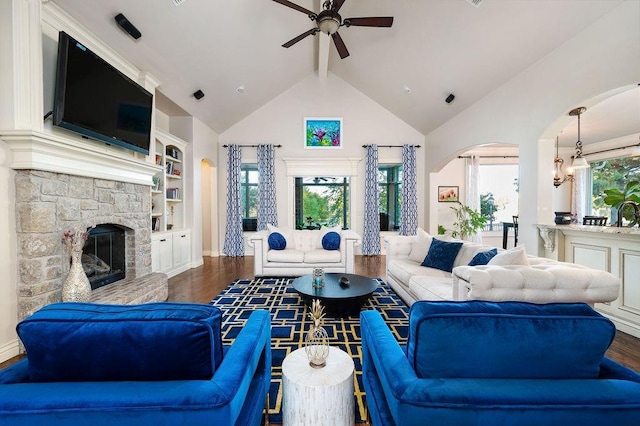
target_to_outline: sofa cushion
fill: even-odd
[[[497,255],[497,247],[487,251],[477,253],[471,260],[467,265],[470,266],[487,265],[490,260]]]
[[[413,304],[410,313],[409,337],[407,345],[407,356],[416,373],[423,378],[532,378],[546,379],[555,378],[598,378],[600,364],[605,352],[615,337],[615,327],[612,322],[585,304],[536,304],[521,302],[490,302],[478,301],[456,302],[426,302],[420,301]]]
[[[267,261],[271,262],[290,263],[303,263],[304,259],[305,252],[300,250],[294,249],[286,249],[284,250],[269,250],[267,253]]]
[[[139,305],[107,305],[68,302],[52,304],[44,307],[20,323],[16,328],[28,354],[30,380],[35,382],[100,381],[209,380],[222,360],[222,348],[220,328],[221,314],[218,308],[207,305],[180,303],[154,303]]]
[[[452,270],[455,259],[463,244],[462,242],[447,242],[434,238],[433,239],[427,255],[421,265],[449,272],[453,271]]]
[[[313,264],[318,263],[337,263],[341,262],[341,254],[339,250],[333,250],[315,249],[304,252],[304,262]]]
[[[416,235],[413,240],[411,244],[411,250],[409,254],[409,259],[415,262],[421,263],[426,256],[429,250],[433,237],[421,228],[418,228]]]
[[[508,266],[511,265],[529,265],[529,263],[526,252],[524,246],[518,246],[511,249],[502,252],[498,254],[489,261],[488,265]]]
[[[326,250],[339,250],[340,246],[340,234],[336,232],[332,231],[325,234],[322,238],[322,248]]]
[[[412,276],[409,281],[409,289],[418,300],[428,300],[432,301],[447,300],[451,300],[453,296],[453,292],[452,281],[450,277],[419,276]]]
[[[274,232],[268,235],[268,244],[270,249],[273,250],[283,250],[287,247],[286,246],[287,243],[285,238],[281,233],[277,232]]]

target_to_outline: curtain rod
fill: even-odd
[[[639,147],[640,143],[639,144],[635,144],[619,147],[606,149],[587,153],[583,153],[583,155],[593,155],[608,152],[619,150],[622,150],[630,148]]]
[[[509,155],[492,155],[484,156],[480,155],[482,156],[475,156],[478,158],[505,158],[503,159],[512,158],[519,158],[519,156]],[[459,156],[456,158],[461,159],[468,159],[473,157],[471,156]]]
[[[404,146],[402,145],[377,145],[378,147],[383,148],[401,148]],[[420,149],[422,147],[419,145],[410,145]],[[372,145],[370,145],[364,144],[366,145],[362,145],[363,148],[366,148]]]
[[[256,148],[260,145],[238,145],[236,146],[243,147]],[[277,145],[272,145],[276,148],[279,148],[283,146],[279,144]],[[230,146],[226,144],[222,146],[225,148],[227,148]],[[266,143],[265,145],[267,145]]]

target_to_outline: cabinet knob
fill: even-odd
[[[166,239],[161,239],[160,242],[166,242]]]

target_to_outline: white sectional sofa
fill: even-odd
[[[417,236],[389,236],[385,238],[387,282],[409,306],[418,300],[456,300],[525,301],[535,303],[566,302],[584,302],[590,304],[613,301],[619,296],[620,280],[608,272],[592,269],[579,265],[526,255],[522,246],[507,251],[497,248],[498,255],[486,265],[467,266],[477,253],[488,251],[494,247],[465,241],[455,258],[451,272],[421,265],[428,253],[433,237],[419,229]]]
[[[299,276],[312,273],[313,268],[323,268],[325,272],[354,273],[354,259],[356,247],[360,240],[360,236],[355,232],[348,230],[338,230],[330,228],[324,228],[320,230],[279,230],[274,228],[269,231],[260,231],[251,236],[250,243],[254,249],[254,276]],[[340,233],[340,245],[338,250],[325,250],[322,246],[322,239],[325,234],[332,231]],[[276,250],[270,249],[268,240],[270,232],[281,232],[286,237],[286,248],[282,250]]]

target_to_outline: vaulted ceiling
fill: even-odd
[[[342,17],[394,16],[392,28],[341,27],[339,31],[350,53],[349,57],[341,60],[332,44],[329,49],[329,70],[425,135],[524,70],[619,5],[623,0],[346,0],[340,11]],[[196,117],[217,132],[221,133],[315,71],[319,62],[319,37],[328,37],[322,33],[308,37],[286,50],[280,45],[315,26],[305,14],[269,0],[108,0],[102,1],[52,0],[59,6],[136,66],[155,75],[161,82],[159,90],[188,114]],[[113,17],[122,12],[143,34],[135,41],[116,25]],[[298,5],[317,12],[321,10],[321,0],[292,0]],[[206,96],[198,101],[191,94],[200,88]],[[443,101],[452,92],[456,99],[450,105]]]

